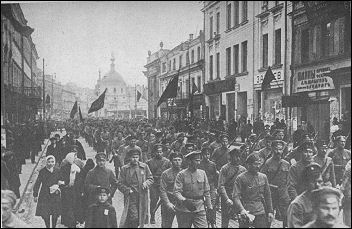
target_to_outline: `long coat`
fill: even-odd
[[[60,194],[50,194],[50,190],[49,188],[53,185],[58,183],[59,179],[59,169],[55,167],[52,173],[46,168],[40,169],[38,177],[33,188],[33,196],[38,198],[37,208],[36,211],[36,216],[40,216],[47,217],[50,215],[59,215],[61,212],[61,201]],[[38,195],[38,191],[39,193],[39,198]],[[39,190],[40,188],[40,193]]]
[[[149,208],[148,203],[148,189],[154,182],[152,174],[147,164],[141,162],[140,161],[138,165],[139,167],[137,175],[139,185],[138,189],[139,197],[139,227],[143,227],[147,218],[148,208]],[[133,169],[130,163],[129,164],[122,166],[118,182],[118,188],[124,195],[124,209],[121,217],[120,226],[118,226],[124,228],[127,218],[129,203],[129,193],[132,182],[134,178],[132,173]],[[146,182],[147,188],[143,190],[142,187],[143,182]]]
[[[68,186],[70,177],[71,164],[67,163],[60,168],[60,180],[66,183],[61,187],[62,191],[61,199],[62,207],[62,218],[63,224],[69,227],[75,226],[76,221],[82,217],[81,194],[81,189],[80,185],[82,185],[81,178],[81,173],[76,173],[75,182],[73,186],[71,187]]]

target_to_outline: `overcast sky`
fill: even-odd
[[[201,12],[202,4],[198,2],[56,2],[20,3],[25,17],[28,21],[28,25],[35,29],[32,35],[32,39],[36,46],[40,58],[37,64],[42,69],[42,58],[45,58],[45,73],[56,73],[58,81],[63,83],[74,82],[80,86],[93,88],[98,77],[98,69],[100,68],[103,76],[110,68],[111,51],[115,56],[115,68],[124,78],[128,84],[143,84],[147,85],[147,81],[143,73],[148,51],[154,52],[158,50],[160,41],[164,43],[164,49],[171,49],[187,39],[190,33],[198,33],[203,27],[203,13]]]

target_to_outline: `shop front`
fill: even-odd
[[[318,138],[326,140],[329,140],[330,132],[330,128],[333,118],[335,117],[340,121],[345,113],[348,113],[350,120],[351,102],[351,73],[350,68],[336,68],[337,64],[327,64],[323,65],[319,65],[296,69],[293,80],[293,93],[297,95],[301,95],[309,98],[309,102],[301,107],[297,108],[297,116],[298,126],[305,122],[312,125],[314,128]]]
[[[284,74],[282,69],[274,69],[273,72],[275,79],[270,83],[270,88],[265,90],[266,91],[261,90],[261,86],[264,78],[265,72],[259,74],[255,77],[254,86],[255,94],[257,103],[256,105],[257,113],[256,117],[260,117],[264,122],[266,124],[272,125],[276,119],[280,120],[285,118],[284,110],[282,106],[282,102],[284,79]]]
[[[222,98],[222,93],[232,91],[236,90],[235,89],[236,79],[234,78],[230,78],[232,79],[221,80],[210,82],[204,85],[204,94],[208,97],[206,101],[208,102],[206,104],[209,108],[209,117],[211,120],[222,119],[226,120],[226,106],[224,105],[222,100],[227,98]]]

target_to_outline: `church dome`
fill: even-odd
[[[114,63],[115,59],[113,55],[112,54],[111,61],[111,67],[109,72],[105,74],[102,80],[103,83],[108,84],[118,84],[122,86],[126,86],[126,83],[123,78],[122,75],[115,70],[115,65]]]

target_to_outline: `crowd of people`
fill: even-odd
[[[62,224],[68,227],[107,228],[126,227],[131,228],[142,227],[147,223],[155,224],[156,210],[161,207],[161,227],[171,228],[175,217],[180,228],[193,226],[202,228],[220,226],[216,224],[216,211],[221,211],[221,227],[227,228],[231,220],[238,221],[240,227],[270,227],[274,219],[281,221],[284,227],[346,226],[337,221],[340,210],[343,209],[343,223],[351,227],[351,154],[345,141],[351,136],[346,135],[341,125],[335,130],[330,139],[317,139],[317,135],[313,129],[300,126],[292,136],[293,148],[289,147],[287,128],[284,120],[276,120],[273,125],[266,125],[259,119],[252,124],[245,119],[225,125],[221,120],[209,122],[200,119],[171,121],[167,120],[125,120],[87,119],[83,122],[68,120],[51,126],[51,131],[65,129],[67,134],[62,137],[58,134],[51,138],[46,154],[46,166],[40,171],[33,189],[34,200],[37,204],[36,215],[42,217],[47,227],[55,227],[60,214]],[[17,152],[14,145],[9,149],[2,148],[2,176],[15,173],[8,171],[3,173],[3,166],[12,162],[5,156],[11,152],[16,160],[28,157],[28,147],[21,146]],[[79,139],[80,135],[96,152],[95,161],[88,159]],[[124,203],[118,206],[112,205],[112,200],[117,190],[124,195]],[[9,175],[7,185],[2,189],[10,189],[16,193],[16,186]],[[116,219],[116,208],[123,208],[121,220]],[[46,136],[34,135],[40,144]],[[2,193],[2,199],[11,199],[9,193]],[[114,171],[107,168],[107,163],[114,163]],[[35,154],[41,149],[29,146]],[[29,145],[36,145],[35,141],[29,141]]]

